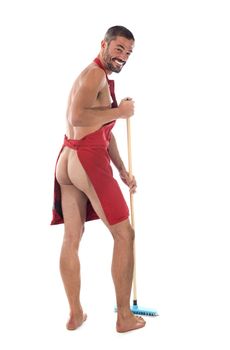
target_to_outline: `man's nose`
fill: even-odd
[[[128,58],[128,54],[126,52],[122,52],[119,56],[120,59],[126,62]]]

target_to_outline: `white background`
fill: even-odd
[[[1,217],[0,271],[1,280],[0,297],[1,348],[6,349],[57,349],[116,348],[187,349],[229,349],[229,317],[230,311],[229,294],[229,213],[230,177],[229,154],[229,95],[230,91],[229,12],[226,1],[178,1],[99,1],[44,1],[8,0],[0,2],[0,25],[1,47],[0,65]],[[58,263],[64,226],[50,227],[53,187],[54,166],[65,130],[64,117],[69,90],[78,73],[99,53],[101,41],[107,28],[117,24],[125,25],[134,33],[136,44],[134,52],[122,73],[114,76],[118,100],[129,95],[136,101],[136,113],[132,120],[133,166],[139,187],[135,199],[138,296],[139,306],[157,309],[161,317],[149,318],[145,329],[124,335],[115,333],[115,300],[110,270],[113,240],[100,222],[88,223],[81,247],[82,275],[82,302],[88,317],[86,324],[76,332],[66,332],[65,325],[68,314],[68,306],[59,274]],[[115,129],[121,154],[126,161],[125,122],[119,121]]]

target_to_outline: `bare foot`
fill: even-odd
[[[79,318],[79,314],[78,316],[71,315],[69,320],[66,325],[67,329],[70,330],[75,330],[81,326],[85,321],[87,319],[87,315],[86,314],[82,314]]]
[[[117,332],[121,333],[130,331],[145,327],[146,321],[141,317],[132,315],[128,317],[123,319],[120,318],[117,322],[116,328],[117,330]]]

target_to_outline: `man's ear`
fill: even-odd
[[[101,42],[101,48],[103,48],[103,50],[106,46],[106,42],[107,41],[103,40]]]

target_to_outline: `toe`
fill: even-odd
[[[146,321],[140,316],[136,316],[136,317],[139,323],[140,322],[146,323]]]

